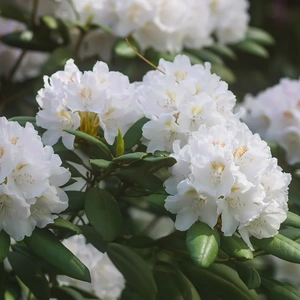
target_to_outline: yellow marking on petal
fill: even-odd
[[[170,100],[174,102],[176,99],[176,93],[172,91],[165,91],[165,93],[170,99]]]
[[[294,117],[293,113],[290,111],[284,111],[283,113],[284,117],[288,118],[289,119],[293,119]]]
[[[233,192],[241,189],[239,188],[241,187],[235,186],[234,186],[231,188],[231,192]]]
[[[212,170],[216,172],[220,172],[220,173],[224,171],[225,167],[226,166],[222,163],[217,161],[215,161],[211,163]]]
[[[204,110],[202,106],[198,105],[199,106],[194,106],[191,111],[193,115],[200,115]]]
[[[227,145],[226,144],[225,142],[218,141],[214,141],[212,142],[213,146],[217,146],[218,145],[223,148]]]
[[[186,71],[181,71],[183,72],[179,71],[175,71],[174,73],[175,79],[176,77],[177,81],[184,80],[188,74],[188,72]]]
[[[245,146],[240,146],[242,147],[237,148],[234,153],[233,156],[236,158],[241,158],[248,150],[249,149]]]
[[[20,171],[29,164],[18,164],[16,168],[19,172]]]
[[[13,137],[15,138],[11,138],[10,141],[11,143],[15,145],[19,139],[19,137]]]
[[[2,158],[5,152],[4,147],[0,146],[0,158]]]

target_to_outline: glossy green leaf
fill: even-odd
[[[24,242],[36,256],[55,268],[61,274],[63,274],[79,280],[90,282],[91,279],[89,271],[86,266],[55,237],[54,234],[49,231],[44,229],[35,228],[35,229],[30,237],[25,237]]]
[[[222,58],[214,53],[207,49],[200,49],[202,50],[197,50],[189,51],[193,54],[197,55],[200,59],[204,61],[208,61],[214,64],[222,65],[223,63],[223,62]]]
[[[48,300],[50,296],[49,284],[45,276],[41,270],[33,259],[27,256],[17,252],[9,252],[8,259],[13,269],[16,274],[20,279],[28,288],[38,300]]]
[[[113,163],[110,161],[102,159],[92,159],[91,158],[90,163],[93,165],[101,169],[106,169],[104,170],[112,169],[112,170],[118,167],[117,166],[117,165]]]
[[[299,300],[300,298],[300,290],[292,286],[282,282],[280,282],[271,278],[265,277],[261,277],[262,287],[265,292],[269,298],[269,299],[276,300]]]
[[[70,161],[78,164],[82,164],[83,161],[82,160],[74,151],[67,150],[65,151],[61,151],[59,154],[60,157],[62,161]]]
[[[126,58],[132,58],[137,56],[137,55],[134,51],[127,43],[125,40],[120,40],[116,45],[114,50],[117,56],[123,57]]]
[[[68,208],[64,211],[65,213],[72,212],[76,212],[84,209],[85,193],[86,192],[74,191],[67,191],[66,193],[69,199],[69,203]]]
[[[58,45],[55,42],[48,38],[40,38],[42,37],[36,35],[33,31],[29,30],[24,30],[26,31],[19,32],[15,32],[1,36],[0,40],[7,45],[14,47],[20,48],[25,50],[42,51],[51,51],[55,49]]]
[[[122,134],[122,133],[119,128],[118,131],[117,139],[116,150],[116,156],[118,157],[124,154],[124,140]]]
[[[297,228],[286,228],[288,229],[283,229],[279,231],[280,234],[294,241],[298,239],[299,237],[300,239],[300,230]]]
[[[236,55],[232,49],[225,45],[221,44],[214,44],[210,46],[209,45],[209,49],[218,54],[232,59],[236,59]]]
[[[71,287],[66,286],[63,286],[59,287],[53,287],[51,290],[51,298],[54,298],[59,300],[63,300],[68,299],[68,300],[72,299],[77,300],[85,300],[85,299],[81,294],[80,292],[76,290]]]
[[[268,253],[285,260],[288,261],[296,263],[300,263],[300,246],[299,244],[284,236],[280,234],[277,234],[277,235],[271,238],[258,239],[253,237],[251,239],[252,243],[260,249],[261,249]]]
[[[107,246],[107,242],[103,240],[103,239],[99,233],[92,227],[87,225],[81,225],[83,226],[79,226],[83,233],[83,234],[88,242],[90,243],[97,249],[101,252],[103,253],[106,252]]]
[[[246,40],[250,39],[262,44],[271,45],[275,43],[275,41],[273,37],[270,34],[263,30],[258,28],[253,27],[249,27],[246,33],[246,37],[245,38]]]
[[[223,300],[241,299],[242,300],[258,300],[258,296],[254,290],[249,290],[240,278],[237,272],[227,265],[214,263],[210,267],[206,268],[199,268],[193,265],[185,263],[182,263],[181,266],[185,274],[198,290],[203,288],[207,290],[211,293],[218,296]]]
[[[292,212],[288,211],[287,213],[287,217],[285,221],[284,220],[283,225],[289,226],[297,228],[300,228],[300,216]]]
[[[260,276],[257,271],[253,268],[244,263],[237,263],[235,266],[240,278],[242,278],[241,279],[249,289],[254,289],[259,288],[261,284],[261,280]]]
[[[0,233],[0,264],[2,263],[5,258],[6,258],[9,251],[10,243],[10,238],[8,234],[3,230],[1,230]]]
[[[59,217],[54,220],[54,223],[52,223],[48,224],[47,228],[60,229],[66,229],[75,232],[77,234],[81,234],[81,229],[76,225],[72,223],[67,220],[63,219]]]
[[[4,295],[6,287],[4,286],[6,285],[5,282],[5,278],[6,280],[5,275],[4,264],[2,263],[0,263],[0,300],[5,300]]]
[[[110,193],[105,190],[96,187],[91,189],[86,193],[85,204],[85,211],[90,223],[95,230],[102,236],[104,240],[109,241],[113,241],[120,234],[122,227],[122,216],[118,205],[115,199]]]
[[[212,64],[211,71],[212,73],[216,73],[217,75],[221,77],[221,79],[229,83],[234,83],[236,80],[235,73],[234,75],[233,71],[224,65]]]
[[[139,144],[142,136],[142,129],[143,125],[149,121],[149,119],[145,117],[142,118],[134,123],[127,131],[123,137],[125,146],[125,150],[128,150],[132,148],[136,145]]]
[[[93,145],[96,146],[99,151],[99,155],[103,155],[104,156],[103,158],[111,159],[113,157],[108,147],[102,142],[98,139],[90,135],[80,131],[70,130],[63,130],[66,132],[73,135],[78,138],[87,142],[88,143]]]
[[[190,256],[195,264],[199,267],[204,267],[205,268],[209,266],[213,263],[217,256],[219,248],[220,243],[220,239],[219,232],[210,228],[207,224],[201,222],[197,222],[191,226],[187,232],[186,243]]]
[[[36,124],[36,120],[35,117],[21,116],[16,116],[18,117],[13,117],[8,120],[10,121],[14,121],[18,122],[21,126],[25,127],[25,126],[27,122],[34,124]]]
[[[141,152],[134,152],[132,153],[124,154],[124,155],[114,158],[112,161],[118,164],[124,165],[128,165],[134,162],[141,160],[147,156],[147,153]]]
[[[234,46],[241,50],[248,53],[264,58],[267,58],[269,55],[266,49],[259,44],[253,41],[247,40],[240,42]]]
[[[229,237],[225,237],[222,233],[221,238],[221,249],[225,251],[225,253],[229,255],[230,257],[240,259],[253,259],[253,254],[251,250],[244,241],[240,238],[234,235]]]
[[[165,209],[164,207],[165,203],[165,199],[166,199],[168,195],[162,194],[153,194],[147,197],[148,202],[149,202],[156,207],[160,209],[166,210]]]
[[[25,23],[29,23],[31,19],[31,13],[28,11],[21,9],[20,6],[17,5],[13,3],[8,3],[12,1],[4,1],[2,0],[0,4],[0,16],[6,18],[16,20]]]
[[[125,277],[126,283],[139,293],[143,300],[154,300],[157,290],[156,284],[154,280],[153,276],[148,266],[144,260],[138,255],[128,248],[124,246],[118,244],[110,243],[107,250],[108,255],[114,264],[123,275]]]
[[[162,263],[155,266],[154,271],[154,275],[158,289],[158,291],[156,299],[159,300],[171,299],[178,300],[200,300],[200,297],[197,291],[191,282],[187,278],[183,273],[167,264],[162,264]]]

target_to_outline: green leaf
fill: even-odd
[[[31,18],[31,13],[28,11],[22,9],[18,6],[12,3],[9,3],[9,1],[4,1],[2,0],[0,4],[0,16],[6,18],[16,20],[26,24],[30,22]]]
[[[219,44],[215,44],[211,46],[210,45],[209,49],[218,54],[232,59],[236,59],[236,55],[232,49],[225,45]]]
[[[29,30],[25,30],[21,32],[15,32],[1,36],[0,40],[7,45],[14,47],[20,48],[25,50],[42,51],[51,51],[55,49],[58,45],[57,43],[48,38],[40,38],[42,37],[36,35],[33,31]]]
[[[48,300],[50,297],[49,284],[45,276],[41,270],[33,259],[27,256],[17,252],[9,252],[8,259],[13,269],[16,274],[20,279],[28,288],[38,300]]]
[[[239,43],[235,45],[235,47],[243,51],[263,58],[267,58],[269,55],[266,49],[260,45],[253,41],[247,40],[240,42]]]
[[[253,268],[244,263],[237,263],[235,266],[240,278],[245,284],[248,288],[249,289],[255,289],[260,287],[261,283],[261,279],[257,271]]]
[[[271,238],[258,239],[253,237],[251,239],[252,243],[260,249],[261,249],[268,253],[285,260],[290,262],[299,263],[300,263],[300,246],[299,244],[280,234],[277,234],[277,235]]]
[[[71,252],[60,242],[57,239],[49,230],[44,230],[37,228],[35,229],[30,237],[25,237],[24,241],[30,250],[35,253],[37,257],[38,257],[58,270],[62,274],[66,275],[79,280],[90,282],[91,280],[89,271],[85,265]]]
[[[253,259],[253,254],[251,250],[244,241],[240,238],[234,235],[229,237],[225,237],[222,233],[221,238],[221,249],[225,251],[225,253],[229,255],[230,257],[240,259]]]
[[[287,217],[285,221],[284,220],[283,225],[288,226],[294,227],[296,228],[300,228],[300,216],[292,212],[288,211],[287,213]]]
[[[125,150],[129,150],[135,146],[135,145],[139,144],[142,136],[142,129],[143,125],[149,121],[149,119],[145,117],[142,118],[134,123],[127,131],[123,137],[125,146]]]
[[[247,33],[246,31],[246,35],[245,39],[248,40],[253,40],[257,42],[262,44],[271,45],[275,43],[275,41],[273,37],[270,34],[263,30],[258,28],[253,27],[249,27]]]
[[[122,133],[119,128],[118,131],[117,139],[116,152],[116,156],[118,157],[124,154],[124,140],[122,134]]]
[[[21,126],[25,127],[25,126],[27,122],[31,123],[35,125],[36,124],[36,120],[35,117],[21,116],[16,116],[18,117],[13,117],[8,120],[10,121],[14,121],[18,122]]]
[[[229,83],[233,83],[236,81],[236,77],[231,69],[230,69],[224,65],[222,65],[212,64],[211,68],[211,72],[216,74],[221,77],[221,79]]]
[[[107,146],[102,142],[98,139],[90,135],[80,131],[70,130],[63,130],[66,132],[73,135],[78,138],[83,140],[90,144],[91,144],[97,147],[97,148],[101,153],[104,157],[103,158],[111,159],[113,157],[112,154]]]
[[[110,161],[102,159],[90,159],[90,164],[91,164],[98,167],[98,168],[105,169],[105,170],[112,169],[112,170],[116,168],[118,166]]]
[[[220,237],[218,231],[214,229],[214,230],[210,228],[207,224],[201,222],[197,222],[191,226],[187,232],[186,243],[190,256],[197,267],[205,268],[211,265],[214,261],[217,256],[219,248],[220,242]]]
[[[191,52],[185,51],[183,51],[182,54],[188,56],[192,65],[199,64],[203,64],[203,62],[200,58],[195,55],[190,53]]]
[[[72,223],[67,220],[63,219],[59,217],[54,220],[54,223],[52,223],[48,224],[47,228],[60,229],[67,229],[76,233],[77,234],[81,234],[81,229],[76,225]]]
[[[66,286],[58,287],[56,286],[51,289],[51,298],[55,298],[59,300],[71,299],[78,300],[85,300],[85,299],[81,294],[80,292],[76,290],[71,287]]]
[[[6,280],[5,275],[4,264],[2,263],[0,263],[0,300],[5,300],[4,295],[6,289],[5,278]]]
[[[148,202],[149,202],[156,207],[160,209],[165,210],[164,206],[165,204],[165,199],[166,199],[168,195],[162,194],[153,194],[147,197]]]
[[[70,150],[65,150],[67,151],[63,151],[59,153],[59,155],[62,161],[70,161],[78,164],[82,164],[83,161],[82,160],[75,152]]]
[[[117,157],[112,160],[113,162],[122,165],[128,165],[134,162],[141,160],[147,156],[147,153],[141,152],[134,152],[132,153],[124,154],[124,155]]]
[[[10,238],[8,234],[2,229],[0,232],[0,264],[2,263],[5,258],[6,258],[9,251],[10,243]]]
[[[120,234],[122,227],[122,216],[118,205],[114,197],[110,193],[105,190],[96,187],[91,189],[86,193],[85,204],[85,211],[88,218],[92,227],[101,235],[104,240],[109,241],[113,241]]]
[[[122,40],[118,41],[114,49],[116,55],[120,57],[128,58],[132,58],[137,56],[137,55],[134,51],[127,43],[125,40]],[[136,48],[135,45],[134,47]]]
[[[190,50],[190,52],[198,57],[202,60],[204,61],[208,61],[214,64],[221,65],[223,64],[223,61],[221,57],[210,51],[206,49],[203,49],[199,50]]]
[[[66,193],[69,199],[69,203],[68,208],[63,212],[66,213],[73,212],[77,212],[84,209],[85,193],[86,192],[74,191],[66,191]]]
[[[164,167],[166,167],[168,168],[172,166],[177,162],[175,158],[173,157],[171,157],[162,155],[160,156],[147,156],[143,158],[143,161],[147,162],[148,166],[147,165],[148,172],[153,173],[160,169]]]
[[[183,273],[167,264],[163,263],[159,263],[161,264],[156,265],[154,269],[154,275],[158,289],[158,291],[156,299],[159,300],[171,299],[178,300],[200,300],[200,297],[192,283],[191,283]]]
[[[86,225],[81,225],[83,226],[79,226],[83,233],[83,234],[88,242],[90,243],[97,249],[101,252],[103,253],[106,252],[107,248],[107,242],[103,240],[103,239],[96,231],[93,227]]]
[[[269,299],[276,300],[284,300],[282,299],[291,300],[299,300],[300,298],[300,291],[296,288],[292,286],[287,284],[264,276],[265,277],[261,277],[261,281],[263,289],[269,298]]]
[[[254,290],[249,290],[247,287],[239,277],[238,273],[227,265],[214,263],[210,267],[206,268],[199,268],[193,265],[185,263],[182,263],[181,266],[184,272],[198,290],[198,288],[204,288],[213,294],[217,295],[223,300],[230,300],[234,299],[243,300],[257,300],[258,296]]]
[[[109,257],[117,268],[123,275],[125,277],[126,283],[130,286],[140,294],[143,300],[154,300],[156,295],[157,289],[154,279],[150,270],[148,266],[144,260],[138,255],[126,247],[118,244],[111,243],[108,246],[107,252]]]
[[[279,231],[280,234],[294,241],[298,239],[299,237],[300,239],[300,230],[297,228],[286,228],[288,229],[283,229]]]
[[[154,242],[155,241],[151,238],[147,236],[133,236],[128,240],[126,244],[128,247],[137,248],[148,248],[153,246]]]

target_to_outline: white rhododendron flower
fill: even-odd
[[[252,131],[259,133],[262,138],[266,140],[278,143],[286,152],[286,157],[289,164],[294,164],[300,162],[300,154],[299,150],[300,144],[300,116],[299,112],[300,102],[300,80],[293,80],[285,78],[281,80],[279,84],[262,92],[255,97],[248,95],[242,105],[246,108],[246,114],[243,119]]]
[[[200,126],[204,124],[208,126],[221,125],[225,125],[231,119],[234,123],[236,118],[232,112],[232,109],[235,103],[235,96],[228,89],[228,85],[224,82],[216,75],[210,73],[210,64],[206,62],[205,66],[197,65],[192,66],[188,57],[183,55],[177,55],[173,63],[161,59],[158,67],[162,72],[157,70],[148,72],[145,76],[142,83],[137,88],[137,94],[145,115],[150,121],[143,126],[143,134],[148,152],[152,153],[157,150],[162,150],[172,152],[172,145],[175,140],[181,140],[183,144],[187,142],[188,138],[192,132],[197,131]]]
[[[53,149],[49,146],[44,147],[39,136],[30,123],[26,124],[25,128],[21,127],[17,122],[12,122],[3,117],[0,120],[0,230],[4,230],[13,238],[18,241],[23,239],[26,236],[30,236],[36,226],[42,228],[48,224],[53,222],[57,214],[66,209],[68,205],[68,198],[64,191],[58,187],[70,181],[70,172],[61,166],[61,161],[58,155],[53,153]]]
[[[58,280],[61,284],[70,285],[80,288],[93,293],[102,300],[115,300],[119,298],[125,286],[125,280],[122,274],[114,265],[106,253],[102,253],[96,249],[92,244],[86,244],[85,236],[81,235],[79,236],[73,236],[63,241],[63,244],[87,266],[90,271],[91,277],[91,283],[88,283],[65,276],[58,276]]]
[[[102,62],[97,62],[92,71],[81,73],[71,59],[66,62],[64,71],[58,71],[50,77],[44,76],[44,88],[38,92],[37,101],[41,108],[37,115],[37,124],[47,130],[43,135],[43,140],[46,144],[53,145],[62,137],[62,141],[67,148],[73,149],[74,140],[74,136],[67,133],[63,130],[69,129],[74,130],[79,129],[93,136],[97,136],[99,128],[103,129],[105,139],[109,144],[113,144],[119,129],[124,135],[131,125],[141,117],[142,113],[134,97],[134,89],[133,85],[129,83],[128,77],[118,72],[110,72],[107,65]]]

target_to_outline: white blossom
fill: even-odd
[[[300,161],[300,155],[298,150],[300,145],[300,117],[299,110],[300,88],[300,80],[293,80],[285,78],[280,81],[280,83],[262,92],[255,97],[248,95],[242,105],[245,107],[247,112],[243,119],[253,132],[259,133],[263,139],[277,143],[286,151],[286,158],[288,163],[292,165]]]
[[[61,161],[50,146],[44,147],[39,136],[30,123],[26,124],[25,128],[21,127],[17,122],[8,121],[4,116],[0,120],[0,162],[1,166],[0,171],[0,230],[3,229],[13,238],[18,241],[23,239],[26,236],[30,236],[36,226],[42,228],[48,224],[53,223],[58,214],[68,207],[68,196],[58,187],[70,180],[70,172],[61,166]]]
[[[73,236],[63,241],[63,244],[87,266],[90,271],[91,277],[91,283],[84,282],[65,276],[58,276],[58,279],[61,284],[70,285],[81,288],[94,294],[101,299],[106,300],[115,300],[119,298],[125,286],[125,280],[123,276],[120,272],[114,265],[106,253],[102,253],[90,244],[86,244],[86,241],[83,235]]]

